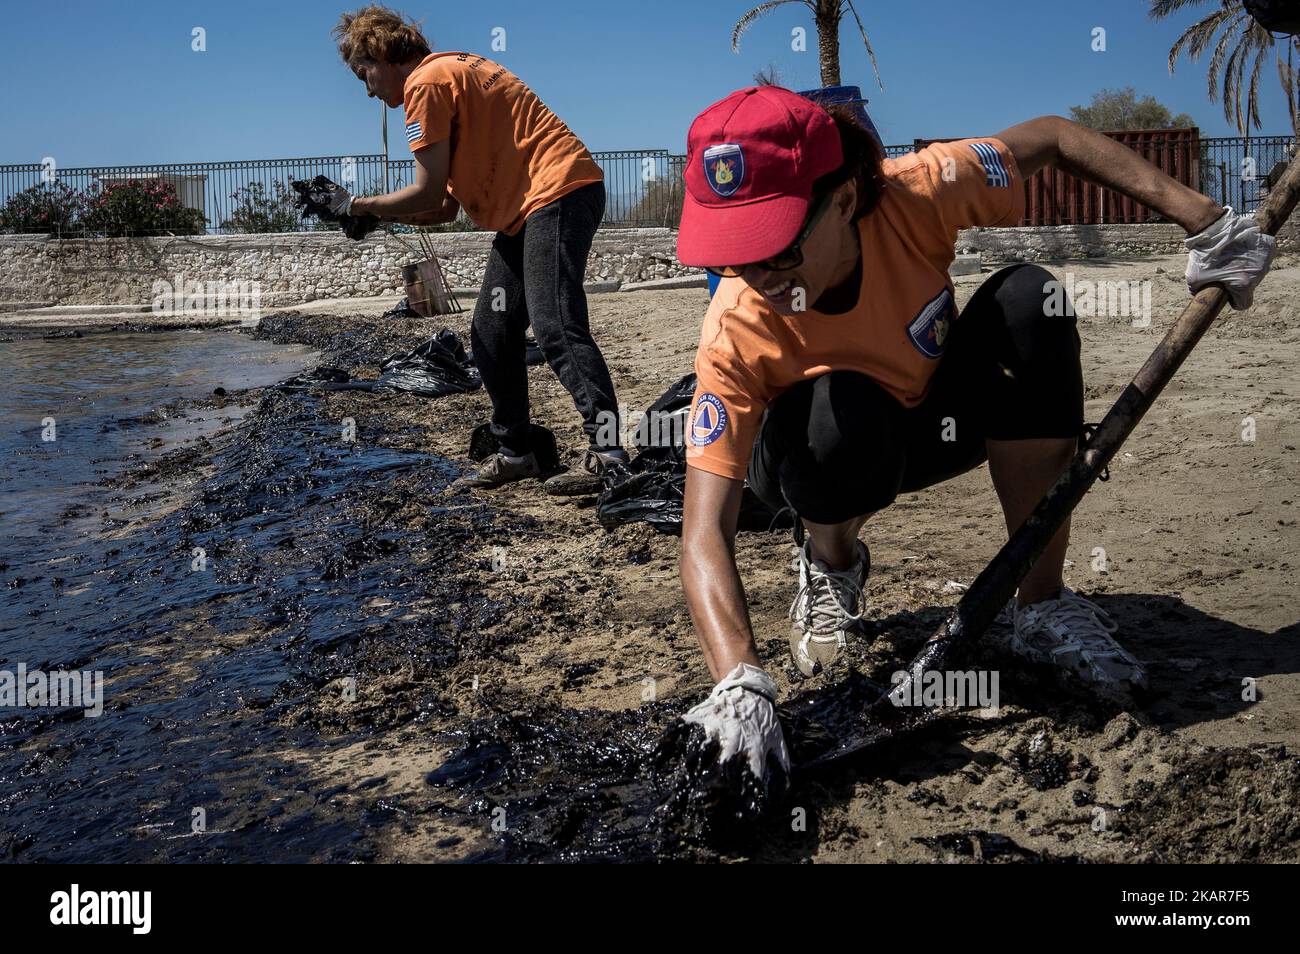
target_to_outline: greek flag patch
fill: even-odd
[[[975,151],[986,173],[986,186],[996,188],[1007,188],[1009,184],[1009,178],[997,149],[989,143],[976,142],[971,144],[971,148]]]
[[[420,121],[413,121],[407,123],[405,127],[406,135],[409,144],[421,138],[422,138],[422,129]]]

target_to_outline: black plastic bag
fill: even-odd
[[[659,459],[670,460],[685,464],[685,435],[696,385],[696,374],[690,373],[672,385],[651,406],[638,424],[633,436],[634,443],[644,455]]]
[[[641,520],[664,534],[681,535],[685,481],[685,434],[697,377],[692,373],[672,385],[651,407],[638,426],[635,441],[640,450],[627,467],[609,467],[602,475],[606,487],[597,499],[597,518],[603,526],[610,528]],[[738,520],[738,530],[763,532],[793,526],[790,511],[774,512],[745,485]]]
[[[276,386],[277,390],[289,392],[311,390],[324,390],[328,391],[349,390],[373,391],[375,385],[373,381],[352,381],[349,373],[341,369],[322,365],[294,376]]]
[[[680,535],[682,531],[684,490],[686,477],[684,464],[678,469],[650,469],[634,472],[625,468],[624,473],[607,481],[607,486],[597,499],[597,517],[602,526],[611,528],[638,521],[645,522],[659,532],[671,535]],[[766,532],[792,527],[792,514],[788,511],[774,512],[746,485],[743,491],[737,526],[738,531]]]
[[[380,316],[383,319],[422,319],[426,316],[421,315],[410,306],[408,298],[403,297],[398,303]]]
[[[375,384],[376,391],[402,391],[428,397],[476,391],[481,387],[481,379],[476,369],[467,364],[465,351],[458,337],[448,329],[443,329],[434,337],[408,352],[395,354],[382,362],[380,375]]]

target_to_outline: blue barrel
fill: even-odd
[[[873,122],[865,110],[866,101],[862,96],[858,86],[837,86],[799,92],[799,94],[823,106],[841,104],[850,106],[861,125],[870,132],[883,149],[883,142]]]

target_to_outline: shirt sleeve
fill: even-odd
[[[686,465],[737,481],[745,479],[753,447],[767,402],[759,396],[757,388],[743,368],[725,361],[724,357],[702,344],[696,358],[697,385],[686,426]]]
[[[1023,220],[1025,201],[1023,179],[1010,149],[996,137],[931,144],[917,152],[920,167],[924,170],[940,217],[948,228],[956,230],[979,226],[995,227],[1016,226]]]
[[[443,84],[422,84],[407,91],[404,102],[404,110],[406,122],[405,132],[411,151],[416,152],[425,147],[449,138],[456,113],[455,98],[451,89]]]

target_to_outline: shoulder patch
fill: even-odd
[[[408,144],[414,142],[422,137],[422,129],[421,124],[418,120],[406,123],[405,128],[406,136]]]
[[[912,344],[927,358],[938,359],[943,353],[955,311],[951,290],[945,287],[941,292],[927,303],[909,324],[907,331]]]
[[[976,153],[986,174],[986,186],[996,188],[1009,188],[1009,178],[997,149],[990,143],[977,142],[969,145]]]
[[[713,443],[724,433],[728,422],[728,415],[722,400],[712,393],[705,392],[700,395],[691,418],[689,432],[690,441],[694,446],[701,447]]]

